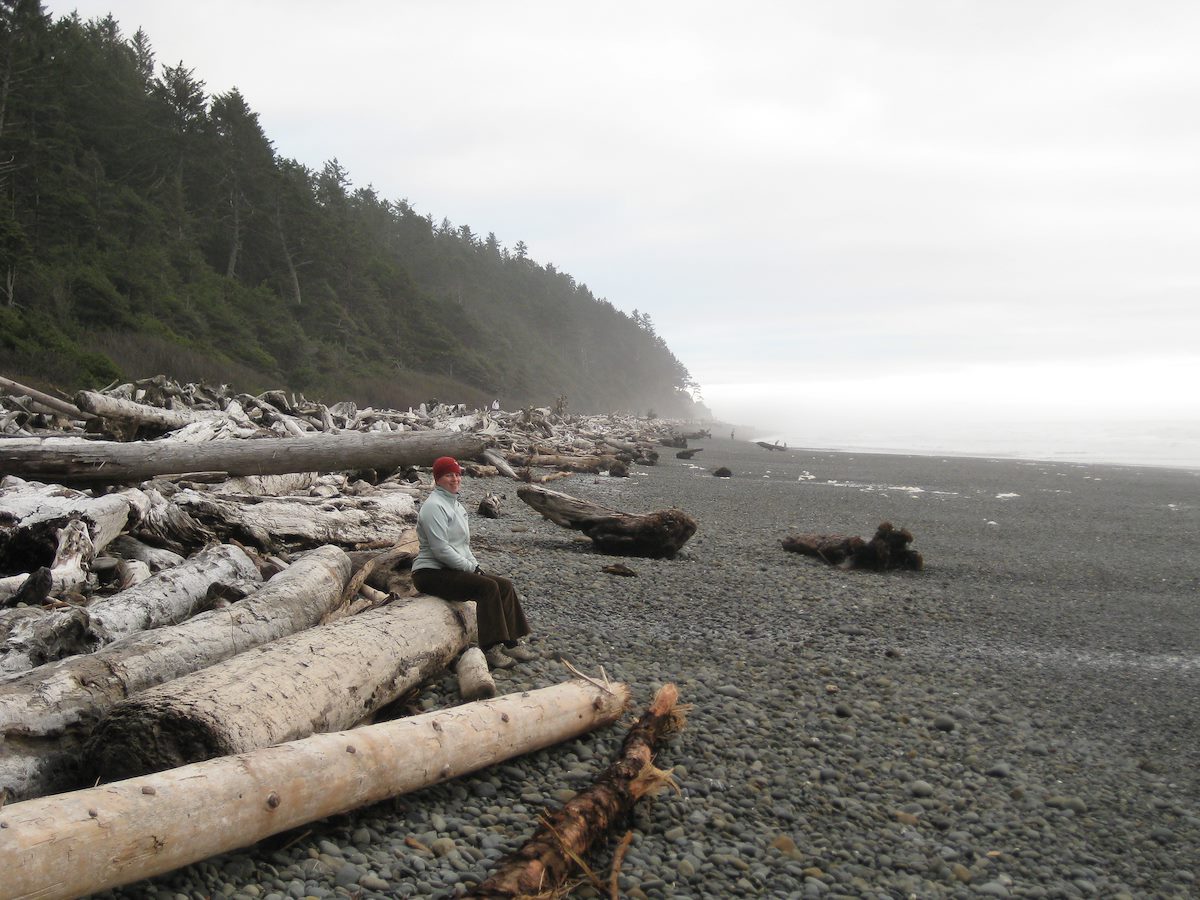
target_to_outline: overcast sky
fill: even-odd
[[[1116,421],[1175,418],[1200,423],[1200,3],[1085,0],[747,2],[311,2],[306,0],[92,0],[47,5],[54,14],[115,15],[127,36],[144,26],[161,64],[186,63],[214,94],[238,86],[281,155],[315,167],[336,156],[355,182],[512,246],[522,239],[536,261],[553,263],[623,310],[647,312],[719,417],[766,427],[769,416],[828,425],[881,423],[903,405],[927,428],[969,428],[971,422]]]

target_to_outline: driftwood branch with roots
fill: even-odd
[[[540,826],[521,848],[501,861],[495,871],[468,896],[477,898],[551,897],[557,895],[577,870],[585,853],[644,797],[674,783],[669,772],[656,768],[653,763],[656,745],[683,729],[686,708],[678,704],[678,691],[673,683],[660,688],[648,709],[629,731],[617,759],[588,787],[555,812],[543,816]]]
[[[918,552],[908,548],[914,537],[907,529],[897,529],[887,521],[881,523],[869,542],[858,537],[839,534],[822,534],[808,533],[789,536],[781,541],[784,550],[819,558],[829,564],[844,568],[867,569],[877,571],[904,569],[919,571],[923,568],[923,556]]]
[[[559,492],[533,486],[525,486],[518,489],[518,497],[546,518],[558,525],[583,532],[603,552],[618,555],[671,559],[696,531],[696,522],[692,517],[676,508],[647,514],[632,514],[604,507]]]

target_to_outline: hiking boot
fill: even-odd
[[[511,647],[503,646],[502,651],[505,655],[518,662],[525,663],[539,659],[541,655],[529,648],[527,644],[521,642]]]
[[[485,652],[485,658],[491,670],[512,668],[517,661],[503,653],[500,645],[496,645]]]

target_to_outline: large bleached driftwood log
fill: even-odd
[[[251,440],[219,440],[196,444],[166,440],[127,443],[92,441],[70,438],[17,438],[0,441],[0,473],[78,483],[110,484],[142,481],[162,475],[219,471],[234,475],[257,475],[296,472],[396,468],[402,466],[430,465],[440,455],[473,458],[485,448],[487,439],[470,433],[427,431],[422,432],[313,434],[297,438],[266,438]]]
[[[88,757],[102,780],[114,780],[264,747],[321,732],[348,728],[447,667],[477,636],[474,606],[422,595],[307,630],[140,693],[114,706],[93,732]]]
[[[210,589],[218,584],[248,593],[245,587],[262,581],[258,570],[243,550],[235,546],[223,545],[206,550],[182,564],[110,597],[96,600],[82,611],[85,624],[81,633],[72,628],[68,632],[77,636],[77,643],[65,640],[68,618],[73,622],[79,615],[79,609],[38,609],[37,615],[27,614],[9,627],[0,644],[0,672],[20,672],[65,656],[92,650],[95,646],[135,632],[181,621],[210,606]]]
[[[0,862],[6,897],[47,899],[75,897],[153,876],[315,820],[397,796],[565,741],[615,721],[624,709],[630,692],[623,683],[604,687],[580,680],[342,732],[323,734],[238,756],[221,758],[100,787],[12,804],[0,810]]]
[[[87,608],[97,638],[103,642],[109,642],[136,632],[180,622],[211,606],[210,597],[213,585],[221,585],[245,595],[255,591],[262,579],[258,569],[243,549],[233,545],[216,545],[120,593],[93,601]]]
[[[630,811],[637,800],[672,783],[669,773],[658,769],[652,764],[656,744],[682,729],[684,721],[683,711],[677,705],[678,693],[675,684],[666,684],[659,690],[645,714],[631,728],[624,741],[619,758],[604,771],[591,786],[579,793],[558,810],[545,816],[532,837],[517,851],[500,862],[495,872],[468,896],[479,898],[503,898],[556,895],[592,844],[607,833],[611,826]]]
[[[109,396],[93,391],[79,391],[74,398],[76,405],[82,410],[103,419],[136,425],[144,425],[163,430],[172,430],[196,423],[220,418],[223,413],[207,410],[173,409],[151,406],[122,398]]]
[[[263,547],[270,547],[282,539],[311,547],[331,542],[346,545],[384,542],[399,543],[411,529],[416,510],[416,500],[407,493],[396,491],[378,492],[370,496],[325,498],[300,496],[272,498],[215,494],[184,489],[172,495],[172,503],[219,534],[252,538]]]
[[[0,682],[0,793],[13,797],[28,797],[76,786],[80,765],[80,745],[103,712],[127,696],[219,662],[247,650],[313,626],[340,604],[342,591],[350,575],[350,559],[339,547],[327,546],[306,553],[248,597],[223,609],[202,613],[182,623],[132,635],[86,655],[62,659]]]
[[[655,558],[672,558],[695,532],[697,526],[693,518],[680,510],[672,509],[646,514],[631,514],[590,503],[563,493],[533,486],[518,488],[518,496],[546,518],[561,526],[584,532],[604,553]]]

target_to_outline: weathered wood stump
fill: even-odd
[[[914,538],[907,529],[897,529],[889,522],[882,522],[869,542],[855,536],[809,533],[790,536],[782,540],[782,549],[819,558],[831,565],[880,571],[896,569],[907,569],[919,571],[923,568],[923,556],[907,546]]]

